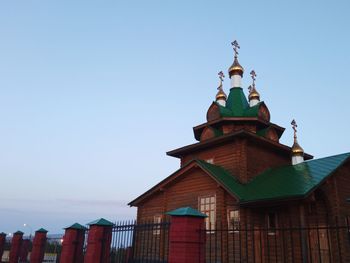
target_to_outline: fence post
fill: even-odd
[[[20,231],[18,231],[14,233],[11,241],[11,246],[9,258],[9,263],[17,263],[19,259],[20,251],[23,239],[23,235],[24,233]]]
[[[3,254],[6,241],[6,233],[1,232],[0,235],[0,261],[1,263],[2,256]]]
[[[63,239],[62,246],[62,250],[60,258],[60,263],[82,263],[84,259],[83,253],[83,249],[85,237],[85,232],[86,228],[83,226],[77,223],[76,223],[66,228],[65,229],[65,233]]]
[[[46,242],[47,240],[47,233],[48,231],[42,228],[41,228],[35,232],[35,235],[33,240],[33,244],[32,251],[30,257],[30,263],[42,263],[44,259]]]
[[[194,263],[192,262],[205,263],[205,219],[206,215],[190,207],[184,207],[165,213],[171,216],[171,220],[169,238],[169,263]]]
[[[87,249],[84,260],[84,263],[108,263],[110,258],[110,247],[112,235],[112,228],[114,224],[110,222],[105,219],[101,218],[92,222],[88,224],[90,227],[88,234]]]

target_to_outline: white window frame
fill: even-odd
[[[158,215],[154,215],[153,219],[153,223],[156,224],[160,224],[162,221],[162,215],[160,214],[156,214]],[[153,231],[153,235],[160,235],[161,229],[160,225],[156,226],[154,226],[155,229]]]
[[[215,230],[216,226],[216,195],[214,194],[210,195],[198,196],[198,210],[203,213],[207,215],[207,216],[205,219],[205,225],[206,229],[209,233],[210,230]],[[213,209],[211,209],[210,205],[213,205]],[[209,209],[208,209],[205,207],[209,205]],[[212,212],[212,216],[211,217],[210,212]],[[207,203],[207,202],[209,198],[209,203]],[[204,202],[202,202],[203,200],[204,198]],[[203,207],[204,205],[204,209],[202,209]],[[212,201],[213,199],[213,203]]]
[[[240,212],[239,208],[232,207],[227,209],[227,220],[228,228],[231,233],[233,232],[237,233],[239,232],[240,222]],[[235,211],[238,215],[238,220],[237,220],[236,221],[234,216],[232,218],[231,216],[231,212],[235,213]],[[238,222],[238,226],[236,225]],[[237,219],[237,216],[236,218]]]

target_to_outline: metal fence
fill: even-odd
[[[350,230],[349,225],[316,225],[304,227],[298,226],[292,226],[269,228],[265,228],[243,225],[229,227],[227,224],[216,224],[215,228],[205,230],[200,232],[206,240],[206,263],[213,263],[253,262],[256,263],[273,262],[277,263],[282,262],[308,262],[312,263],[333,262],[350,262]]]
[[[111,257],[111,263],[140,263],[144,262],[151,263],[167,263],[169,246],[169,229],[170,223],[166,222],[155,223],[151,222],[145,222],[138,224],[134,221],[127,222],[119,222],[114,225],[112,232]]]

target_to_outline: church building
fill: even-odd
[[[295,121],[291,123],[294,130],[294,144],[290,147],[279,142],[285,128],[270,121],[270,113],[266,104],[260,100],[260,95],[256,86],[256,75],[253,69],[250,73],[252,80],[248,96],[244,94],[241,81],[245,71],[238,61],[238,43],[234,40],[233,45],[235,54],[233,63],[228,70],[231,86],[227,97],[223,87],[224,73],[219,73],[220,81],[215,100],[210,106],[206,115],[206,122],[193,128],[195,138],[198,142],[167,152],[167,155],[180,159],[180,168],[128,204],[137,208],[137,218],[139,222],[146,220],[158,222],[166,217],[166,212],[182,207],[192,207],[207,215],[206,222],[206,229],[215,229],[219,222],[233,231],[243,225],[269,228],[272,236],[277,228],[293,225],[310,226],[315,224],[319,226],[333,224],[346,224],[350,216],[350,152],[314,160],[312,155],[304,152],[297,139],[297,125]],[[333,245],[326,243],[327,248]]]

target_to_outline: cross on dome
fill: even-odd
[[[294,139],[297,139],[297,129],[296,128],[298,127],[296,121],[293,119],[291,123],[292,127],[294,131]]]
[[[240,49],[240,47],[237,41],[238,40],[233,40],[235,41],[231,42],[231,44],[233,47],[235,54],[235,58],[237,58],[237,56],[239,53],[238,54],[238,49]]]
[[[253,69],[250,73],[251,77],[253,81],[252,85],[255,87],[255,82],[257,74],[256,73]]]

